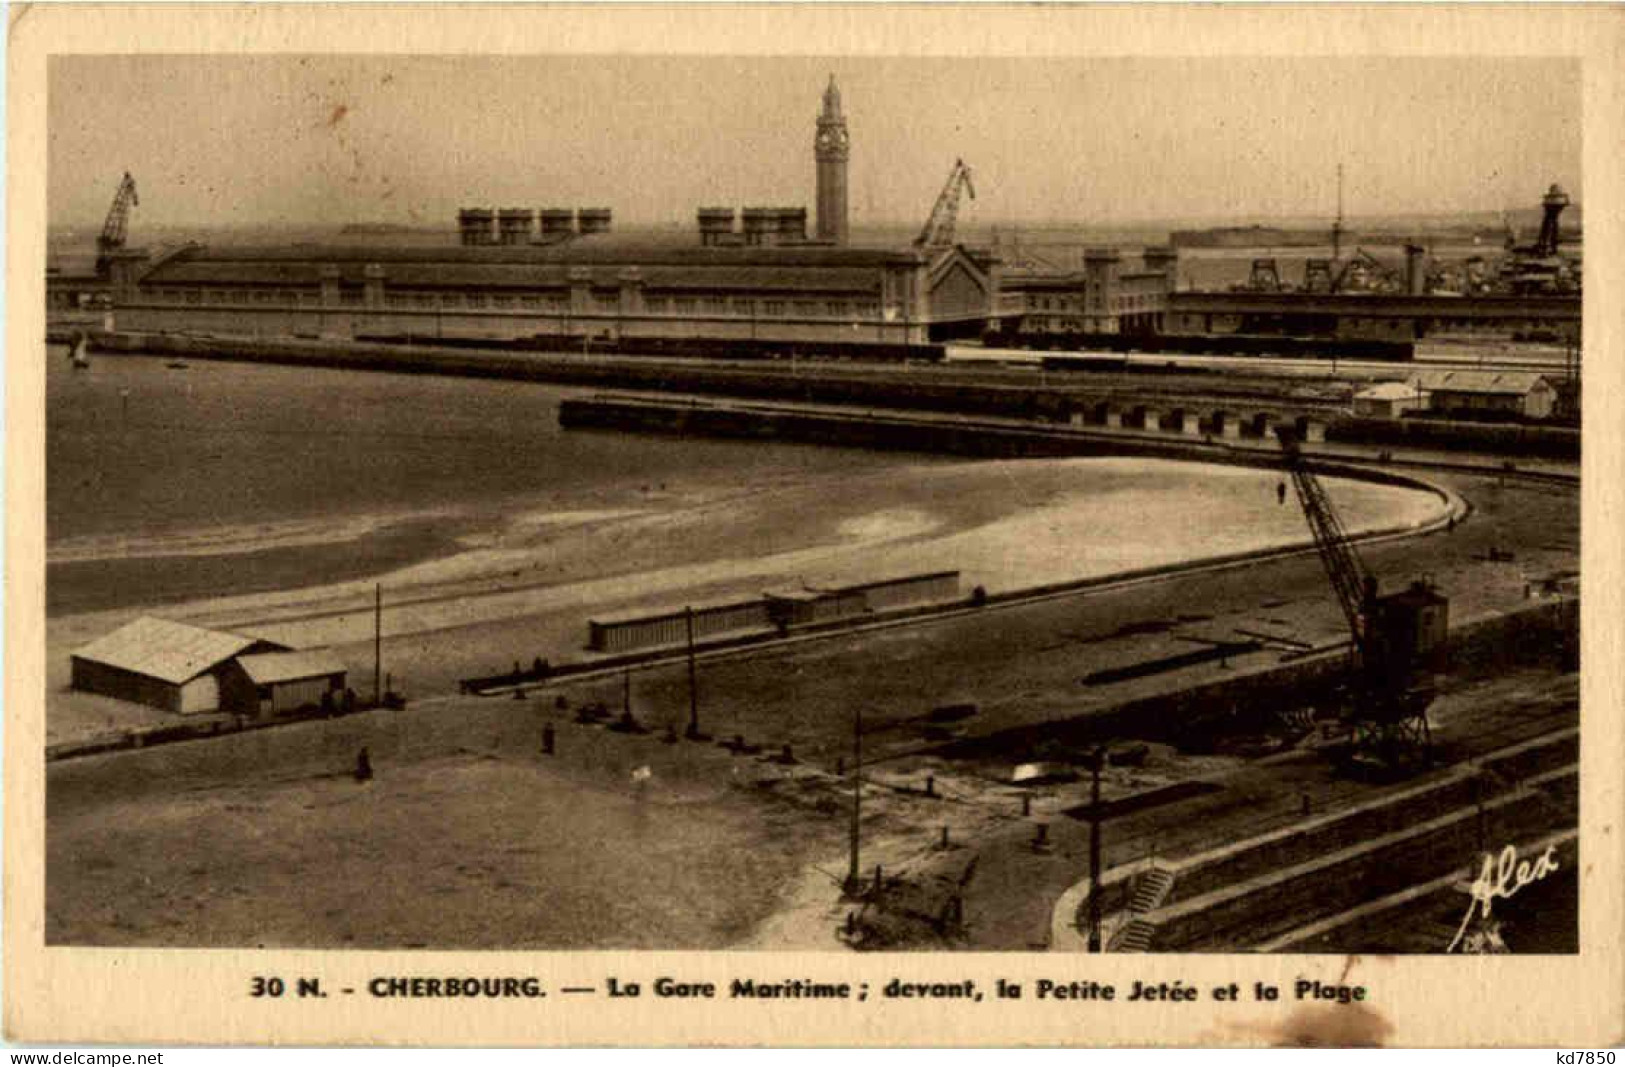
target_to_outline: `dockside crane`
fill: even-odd
[[[98,272],[104,272],[109,258],[125,246],[129,209],[139,204],[135,181],[129,172],[125,172],[118,187],[105,220],[102,231],[97,240],[98,262]]]
[[[1426,678],[1427,669],[1438,665],[1448,630],[1448,601],[1424,578],[1400,593],[1379,597],[1379,581],[1363,564],[1323,486],[1303,457],[1296,433],[1285,426],[1278,431],[1285,466],[1307,520],[1318,555],[1332,585],[1352,639],[1352,684],[1342,716],[1350,729],[1351,755],[1393,769],[1428,760],[1431,741],[1426,714],[1434,696],[1433,686]]]
[[[956,221],[962,192],[975,200],[975,192],[969,167],[957,158],[949,176],[921,232],[913,243],[915,248],[926,250],[940,250],[953,246]]]

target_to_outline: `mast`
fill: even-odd
[[[1337,261],[1340,257],[1341,240],[1344,232],[1344,202],[1343,165],[1339,163],[1337,169],[1337,215],[1331,230],[1332,241],[1333,261]]]

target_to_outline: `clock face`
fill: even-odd
[[[848,135],[844,129],[826,129],[819,132],[816,139],[816,147],[821,150],[844,149],[848,147]]]

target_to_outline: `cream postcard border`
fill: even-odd
[[[4,1029],[8,1040],[43,1043],[489,1045],[1242,1045],[1294,1042],[1593,1047],[1625,1041],[1625,725],[1625,601],[1621,442],[1625,316],[1625,7],[1514,5],[1009,6],[1005,5],[775,4],[749,5],[291,5],[48,4],[10,8],[8,92],[4,843]],[[43,326],[46,60],[50,54],[168,53],[595,54],[1058,56],[1183,55],[1574,56],[1583,62],[1586,245],[1583,552],[1581,954],[1571,957],[1090,956],[1030,954],[324,952],[44,948],[43,941]],[[675,975],[724,983],[735,976],[883,981],[940,979],[1181,980],[1204,990],[1197,1004],[1168,1007],[1090,1002],[911,1003],[592,1001],[253,1000],[244,995],[249,975],[272,973],[361,986],[373,974],[535,974],[550,986]],[[1367,1007],[1212,1003],[1207,989],[1232,982],[1289,984],[1299,977],[1364,983],[1372,992]]]

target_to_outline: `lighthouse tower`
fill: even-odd
[[[840,94],[832,74],[823,98],[823,109],[817,121],[815,152],[817,164],[816,189],[816,231],[818,239],[843,246],[848,242],[847,165],[849,154],[849,138],[841,105]]]

